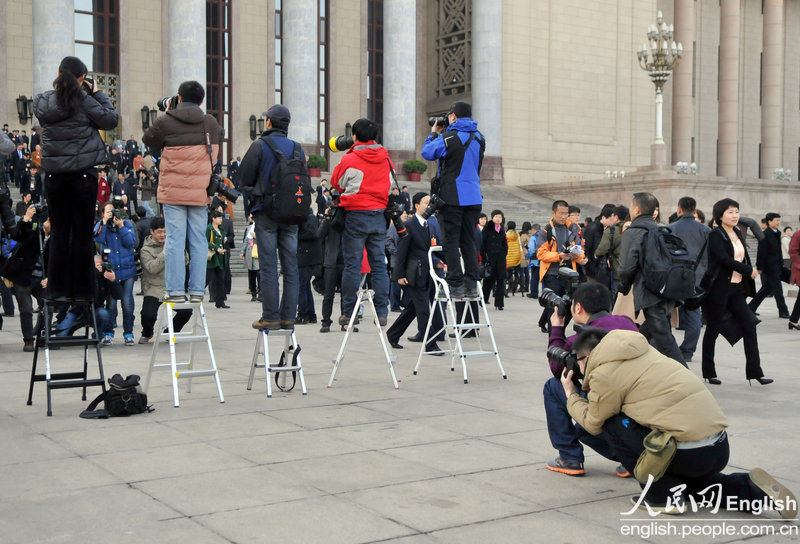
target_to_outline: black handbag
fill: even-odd
[[[103,419],[110,417],[120,417],[138,414],[146,412],[153,412],[153,408],[147,404],[147,395],[141,391],[139,375],[130,375],[123,379],[119,373],[108,379],[109,387],[105,392],[98,395],[80,415],[81,418],[92,419],[98,418]],[[101,401],[105,404],[103,409],[95,410]]]

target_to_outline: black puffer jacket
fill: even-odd
[[[34,113],[42,127],[41,135],[42,141],[42,169],[49,174],[58,173],[83,171],[103,162],[105,155],[105,145],[97,130],[111,130],[117,126],[119,116],[107,95],[99,91],[90,96],[83,91],[83,99],[80,108],[70,114],[57,103],[55,91],[51,90],[37,95],[34,99]]]

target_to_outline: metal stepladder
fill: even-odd
[[[207,321],[202,302],[193,303],[189,302],[179,303],[163,302],[159,310],[159,318],[156,325],[151,359],[143,390],[148,390],[153,369],[171,369],[174,407],[179,407],[178,378],[188,378],[187,392],[191,392],[191,381],[193,377],[213,376],[217,387],[220,403],[224,403],[224,398],[212,345]],[[173,322],[173,310],[187,310],[192,309],[192,332],[175,332]],[[195,368],[194,362],[195,356],[195,343],[206,342],[210,361],[210,367],[203,369]],[[163,343],[168,339],[170,363],[156,363],[159,348]],[[189,343],[189,355],[187,361],[177,361],[176,346],[184,343]]]
[[[412,374],[417,375],[424,355],[441,352],[427,352],[426,347],[430,338],[434,338],[444,331],[448,344],[448,349],[443,351],[451,355],[451,371],[455,371],[455,360],[457,355],[460,360],[462,367],[464,384],[468,383],[467,365],[466,360],[473,357],[494,356],[503,378],[507,380],[507,375],[502,365],[493,332],[487,309],[481,293],[481,282],[478,282],[479,297],[472,299],[459,299],[464,305],[463,310],[459,313],[456,308],[457,301],[451,297],[448,283],[436,274],[432,259],[433,253],[442,251],[442,246],[434,246],[429,249],[428,256],[430,274],[434,281],[435,291],[430,313],[417,362]],[[432,332],[434,312],[440,310],[436,307],[442,303],[446,304],[446,318],[441,329]],[[464,351],[463,343],[465,335],[473,333],[478,345],[476,350]],[[491,345],[491,349],[483,349],[479,333],[482,329],[487,331]],[[473,311],[473,304],[478,307],[477,311]],[[452,339],[450,333],[454,335]]]
[[[358,292],[358,296],[350,318],[348,326],[337,356],[333,361],[334,366],[328,384],[328,388],[331,388],[343,361],[347,346],[348,341],[356,323],[359,312],[362,306],[369,305],[372,312],[373,320],[389,368],[395,390],[399,389],[398,381],[394,369],[396,362],[396,358],[389,346],[385,334],[380,324],[376,311],[374,303],[374,290],[365,288],[365,279],[362,278],[361,285]]]
[[[301,349],[297,342],[294,328],[277,330],[259,329],[247,386],[247,390],[251,390],[257,368],[265,368],[267,397],[272,398],[270,374],[274,372],[276,385],[281,391],[290,391],[294,386],[297,377],[299,377],[303,396],[307,394],[301,362],[299,356]],[[269,359],[269,352],[268,339],[272,335],[284,338],[284,344],[279,361],[273,363]],[[292,372],[292,386],[287,386],[288,376]],[[263,362],[258,361],[263,354]],[[291,356],[291,364],[288,362]]]
[[[93,301],[70,301],[73,306],[82,307],[92,315],[85,325],[84,334],[80,336],[52,336],[52,316],[49,310],[51,306],[63,303],[50,300],[45,300],[39,309],[42,325],[36,336],[27,404],[32,406],[32,399],[34,383],[38,381],[46,381],[47,397],[47,416],[52,416],[51,389],[82,387],[82,401],[86,400],[86,387],[100,386],[105,393],[105,383],[100,344],[100,334],[97,330],[97,324]],[[51,373],[50,349],[80,346],[84,348],[83,371]],[[88,357],[90,345],[96,350],[99,373],[99,378],[88,378]],[[45,361],[45,374],[36,374],[36,370],[39,352],[44,347]],[[90,334],[90,326],[94,332]]]

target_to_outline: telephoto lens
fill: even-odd
[[[354,143],[352,136],[346,134],[336,137],[332,137],[329,141],[329,147],[331,151],[335,152],[339,152],[348,150]]]
[[[163,112],[169,109],[173,109],[177,106],[178,102],[178,98],[177,94],[172,96],[168,96],[162,98],[157,101],[157,106],[159,110]]]
[[[443,115],[439,116],[429,117],[428,120],[429,126],[433,127],[434,124],[438,122],[438,127],[447,127],[449,124],[448,115]]]

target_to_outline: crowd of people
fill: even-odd
[[[411,342],[425,342],[428,355],[445,355],[442,303],[434,303],[434,275],[442,279],[447,298],[457,301],[459,315],[480,298],[499,312],[516,292],[540,301],[539,329],[549,335],[550,378],[543,388],[549,438],[560,454],[547,462],[547,469],[574,476],[583,475],[584,444],[616,463],[618,477],[636,476],[644,488],[638,506],[668,511],[683,499],[673,492],[682,481],[690,495],[705,485],[720,483],[726,496],[787,501],[795,496],[761,469],[723,476],[728,454],[725,417],[704,383],[686,368],[694,356],[705,319],[706,330],[702,343],[702,374],[708,385],[721,385],[715,365],[715,345],[720,334],[733,345],[743,339],[747,380],[770,385],[761,366],[757,330],[759,305],[771,295],[790,330],[800,330],[800,297],[790,314],[783,297],[782,282],[800,283],[800,233],[781,228],[781,215],[772,211],[759,223],[740,215],[738,202],[725,197],[714,204],[709,222],[692,197],[681,197],[672,216],[650,192],[635,193],[625,205],[605,204],[596,218],[581,219],[581,208],[560,199],[552,202],[551,217],[523,221],[520,228],[499,209],[485,215],[479,177],[486,144],[467,102],[455,102],[442,123],[436,119],[420,153],[438,164],[430,194],[398,187],[388,151],[378,142],[378,126],[370,119],[355,120],[347,150],[330,177],[316,188],[316,211],[310,206],[311,188],[302,147],[288,136],[292,113],[279,103],[265,111],[266,128],[241,158],[229,163],[227,183],[242,190],[247,223],[238,256],[245,261],[251,301],[261,301],[261,314],[251,325],[257,330],[280,330],[317,322],[314,289],[322,295],[320,333],[331,332],[334,296],[340,294],[338,325],[344,331],[359,324],[358,289],[367,284],[374,292],[375,318],[393,349],[403,349],[400,339],[416,320]],[[229,309],[231,252],[236,248],[231,200],[213,193],[223,129],[201,109],[206,92],[198,82],[186,81],[142,138],[144,149],[133,136],[122,146],[106,146],[97,131],[115,128],[119,117],[106,96],[94,86],[79,58],[64,58],[53,89],[33,99],[39,125],[31,133],[5,130],[0,139],[4,182],[21,188],[15,218],[8,195],[3,202],[5,239],[1,294],[5,316],[13,315],[12,291],[19,307],[24,351],[34,351],[33,299],[57,304],[56,334],[69,335],[82,326],[94,326],[103,346],[113,344],[120,305],[123,344],[135,346],[136,282],[140,279],[140,344],[150,343],[161,303],[202,303],[207,289],[216,309]],[[194,310],[181,308],[172,317],[179,332]],[[654,447],[672,448],[672,456],[647,457]],[[672,334],[673,322],[685,332],[680,346]],[[566,337],[566,325],[572,320],[582,333]],[[785,517],[797,516],[795,506],[777,507]],[[747,230],[757,239],[757,248],[748,247]],[[429,248],[440,245],[443,250],[429,260]],[[430,317],[435,334],[424,337]],[[400,313],[389,327],[389,312]]]

